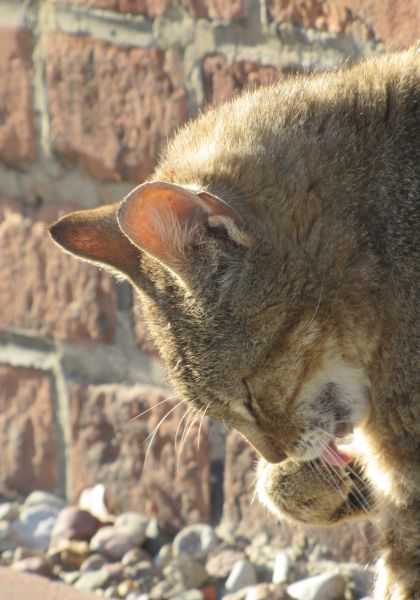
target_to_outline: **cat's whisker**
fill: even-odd
[[[186,437],[189,431],[191,420],[192,417],[193,421],[196,414],[196,410],[194,406],[191,406],[188,410],[188,417],[185,424],[181,437],[181,438],[177,452],[177,469],[179,468],[181,453],[183,447],[186,439]]]
[[[205,407],[203,413],[202,411],[202,416],[200,422],[197,437],[197,451],[199,451],[200,445],[200,441],[201,431],[204,419],[208,410],[213,402],[211,402]]]
[[[336,458],[340,461],[340,458],[336,451],[330,446],[321,440],[319,440],[319,442],[325,450],[326,450]],[[346,464],[346,468],[361,484],[366,485],[366,483],[356,471],[352,468],[350,464]],[[323,430],[325,434],[329,435],[334,439],[336,438],[335,437]]]
[[[320,464],[318,464],[318,469],[322,472],[326,482],[327,482],[330,487],[332,486],[343,500],[344,507],[345,505],[351,513],[352,508],[347,495],[342,491],[337,481],[337,474],[331,466],[327,463],[323,457],[320,457]]]
[[[175,450],[177,450],[178,440],[178,436],[180,429],[182,423],[187,416],[188,415],[191,413],[192,409],[192,407],[188,407],[182,416],[178,423],[178,424],[175,435],[174,444]]]
[[[254,501],[257,496],[256,484],[258,480],[258,473],[256,472],[254,472],[254,476],[252,481],[249,487],[248,486],[248,491],[251,491],[251,489],[254,489],[254,493],[253,494],[251,503]]]
[[[342,498],[345,506],[351,511],[351,506],[349,502],[347,497],[340,488],[336,480],[337,474],[326,462],[321,456],[318,460],[311,462],[314,468],[314,472],[318,473],[318,474],[327,486],[329,488],[332,486]],[[320,463],[317,463],[319,459]]]
[[[323,472],[320,464],[316,461],[310,461],[308,464],[310,471],[316,476],[326,489],[330,489],[332,485],[336,490],[342,498],[345,505],[350,508],[347,498],[339,488],[336,483],[330,478],[328,474]]]
[[[180,441],[178,451],[178,455],[179,453],[180,449],[183,445],[185,436],[188,429],[191,418],[195,415],[195,409],[192,405],[187,411],[188,415],[186,422],[184,426]]]
[[[163,422],[167,419],[169,415],[179,407],[183,402],[182,400],[179,402],[167,412],[164,416],[159,422],[149,436],[145,439],[143,443],[144,443],[151,438],[149,444],[147,448],[144,462],[144,466],[146,465],[150,451],[152,445],[158,431]]]
[[[354,484],[352,488],[354,498],[358,503],[360,507],[364,512],[368,513],[368,508],[366,499],[356,485]],[[348,472],[349,472],[364,486],[366,485],[362,478],[353,470],[351,466],[347,464],[345,467]],[[324,443],[325,442],[320,441],[321,445],[336,458],[340,460],[339,455],[335,452],[333,448]],[[333,477],[334,472],[332,467],[321,456],[321,461],[322,461],[327,471],[331,473]]]
[[[202,408],[201,411],[201,416],[200,423],[198,427],[197,440],[197,454],[200,449],[200,443],[201,429],[203,425],[204,417],[206,416],[206,412],[208,411],[210,404],[208,404],[208,405]]]
[[[313,470],[313,471],[325,485],[327,489],[331,487],[332,483],[333,483],[327,473],[325,473],[321,467],[321,465],[316,461],[310,461],[309,465],[310,464],[312,464]]]
[[[304,325],[302,333],[304,333],[307,329],[312,323],[316,317],[317,314],[321,303],[321,299],[322,297],[324,284],[325,276],[323,276],[321,281],[320,292],[317,304],[314,312],[312,317],[309,321],[309,322]]]
[[[159,406],[167,402],[173,401],[175,399],[171,397],[172,398],[165,398],[165,399],[150,407],[144,411],[135,416],[131,418],[130,418],[128,422],[141,418],[141,417],[155,409]]]
[[[351,506],[348,499],[348,496],[341,490],[339,485],[336,480],[337,475],[331,466],[327,463],[323,457],[321,457],[320,460],[323,469],[325,473],[326,480],[328,481],[330,486],[332,486],[343,500],[343,504],[347,507],[350,512],[351,510]]]
[[[179,465],[183,449],[184,448],[189,434],[193,426],[197,421],[200,416],[200,412],[195,409],[192,409],[196,411],[191,422],[188,427],[188,429],[181,444],[178,456],[178,460],[177,467],[179,467]]]

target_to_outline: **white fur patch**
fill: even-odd
[[[311,398],[315,398],[328,383],[332,383],[338,388],[340,401],[350,410],[350,416],[349,420],[355,427],[361,424],[367,415],[368,409],[368,400],[370,389],[370,381],[362,369],[354,367],[345,363],[340,357],[335,357],[327,360],[324,368],[319,372],[304,386],[299,402],[310,402]]]
[[[334,356],[325,360],[324,367],[313,376],[303,387],[302,391],[295,404],[295,410],[302,422],[308,424],[307,428],[289,455],[296,460],[312,460],[321,454],[334,438],[337,426],[348,424],[354,428],[361,425],[368,415],[369,407],[370,382],[362,369],[354,367],[344,362],[340,357]],[[330,410],[321,411],[322,404],[317,405],[318,399],[331,383],[336,388],[337,406],[345,416],[345,420],[337,421],[333,403]],[[310,427],[314,419],[316,413],[319,422],[316,426]]]

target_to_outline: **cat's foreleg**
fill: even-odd
[[[382,557],[377,566],[377,579],[375,587],[375,600],[420,600],[420,532],[418,525],[420,506],[420,500],[416,498],[415,500],[396,506],[394,502],[385,500],[381,502],[381,508],[378,520],[378,528],[382,543]]]
[[[370,515],[373,510],[372,496],[368,482],[364,478],[362,471],[355,460],[345,467],[333,467],[317,460],[306,462],[297,462],[290,460],[277,464],[271,464],[260,458],[258,473],[257,493],[261,502],[267,506],[273,513],[290,520],[312,525],[326,526],[354,518]]]

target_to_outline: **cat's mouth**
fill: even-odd
[[[344,466],[352,461],[353,457],[350,444],[346,443],[338,443],[334,438],[328,445],[321,453],[320,458],[327,463],[332,466],[337,466],[341,467]]]

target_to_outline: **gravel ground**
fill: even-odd
[[[110,516],[103,501],[105,491],[100,485],[82,494],[81,506],[67,506],[61,498],[41,491],[34,492],[21,502],[0,502],[0,600],[54,600],[81,600],[100,597],[133,600],[355,600],[366,599],[373,580],[373,569],[365,564],[336,562],[330,549],[321,545],[307,549],[298,536],[291,546],[285,547],[279,539],[269,540],[264,533],[251,539],[205,524],[187,525],[172,538],[160,529],[156,520],[134,512]]]

